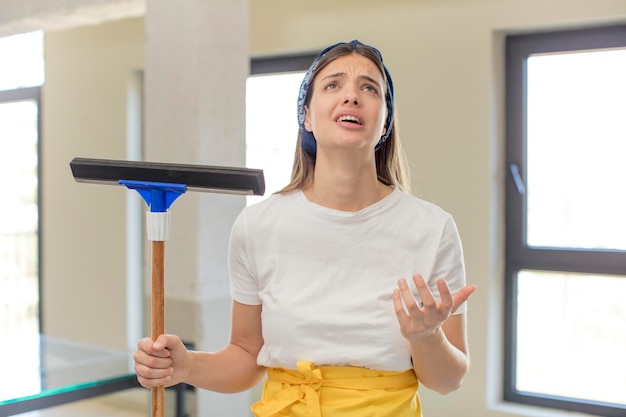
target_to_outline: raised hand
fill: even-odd
[[[396,314],[401,330],[402,335],[411,342],[419,342],[438,332],[441,326],[476,289],[475,285],[470,285],[463,288],[453,296],[445,280],[441,277],[436,281],[441,301],[436,300],[421,274],[414,274],[413,280],[422,301],[421,306],[413,295],[406,280],[403,278],[398,281],[398,288],[394,290],[393,300]]]

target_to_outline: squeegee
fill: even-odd
[[[169,208],[174,201],[188,190],[232,194],[264,195],[265,187],[263,171],[255,169],[166,163],[80,158],[74,158],[70,163],[72,173],[76,182],[117,185],[121,185],[138,192],[150,208],[147,214],[147,237],[152,243],[152,265],[151,336],[154,341],[165,332],[164,295],[164,242],[169,239],[171,224]],[[164,386],[152,388],[152,417],[164,417]]]

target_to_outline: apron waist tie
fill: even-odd
[[[378,371],[354,367],[315,367],[312,362],[304,361],[297,361],[297,370],[278,368],[268,368],[268,381],[283,384],[283,389],[275,394],[258,402],[251,407],[256,417],[271,417],[295,403],[302,400],[306,403],[308,417],[321,417],[321,413],[319,392],[321,387],[328,387],[362,391],[373,389],[401,389],[413,386],[417,387],[417,380],[412,370],[398,372]]]

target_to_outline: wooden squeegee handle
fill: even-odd
[[[152,241],[152,301],[151,306],[152,324],[152,340],[155,341],[160,335],[164,334],[164,279],[164,241]],[[152,387],[152,417],[164,417],[164,408],[165,386]]]

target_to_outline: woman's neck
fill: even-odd
[[[385,185],[379,181],[377,177],[375,164],[371,161],[357,164],[354,160],[347,164],[332,163],[322,157],[317,159],[313,183],[303,191],[308,200],[322,206],[348,212],[356,212],[381,200],[392,192],[392,188]]]

